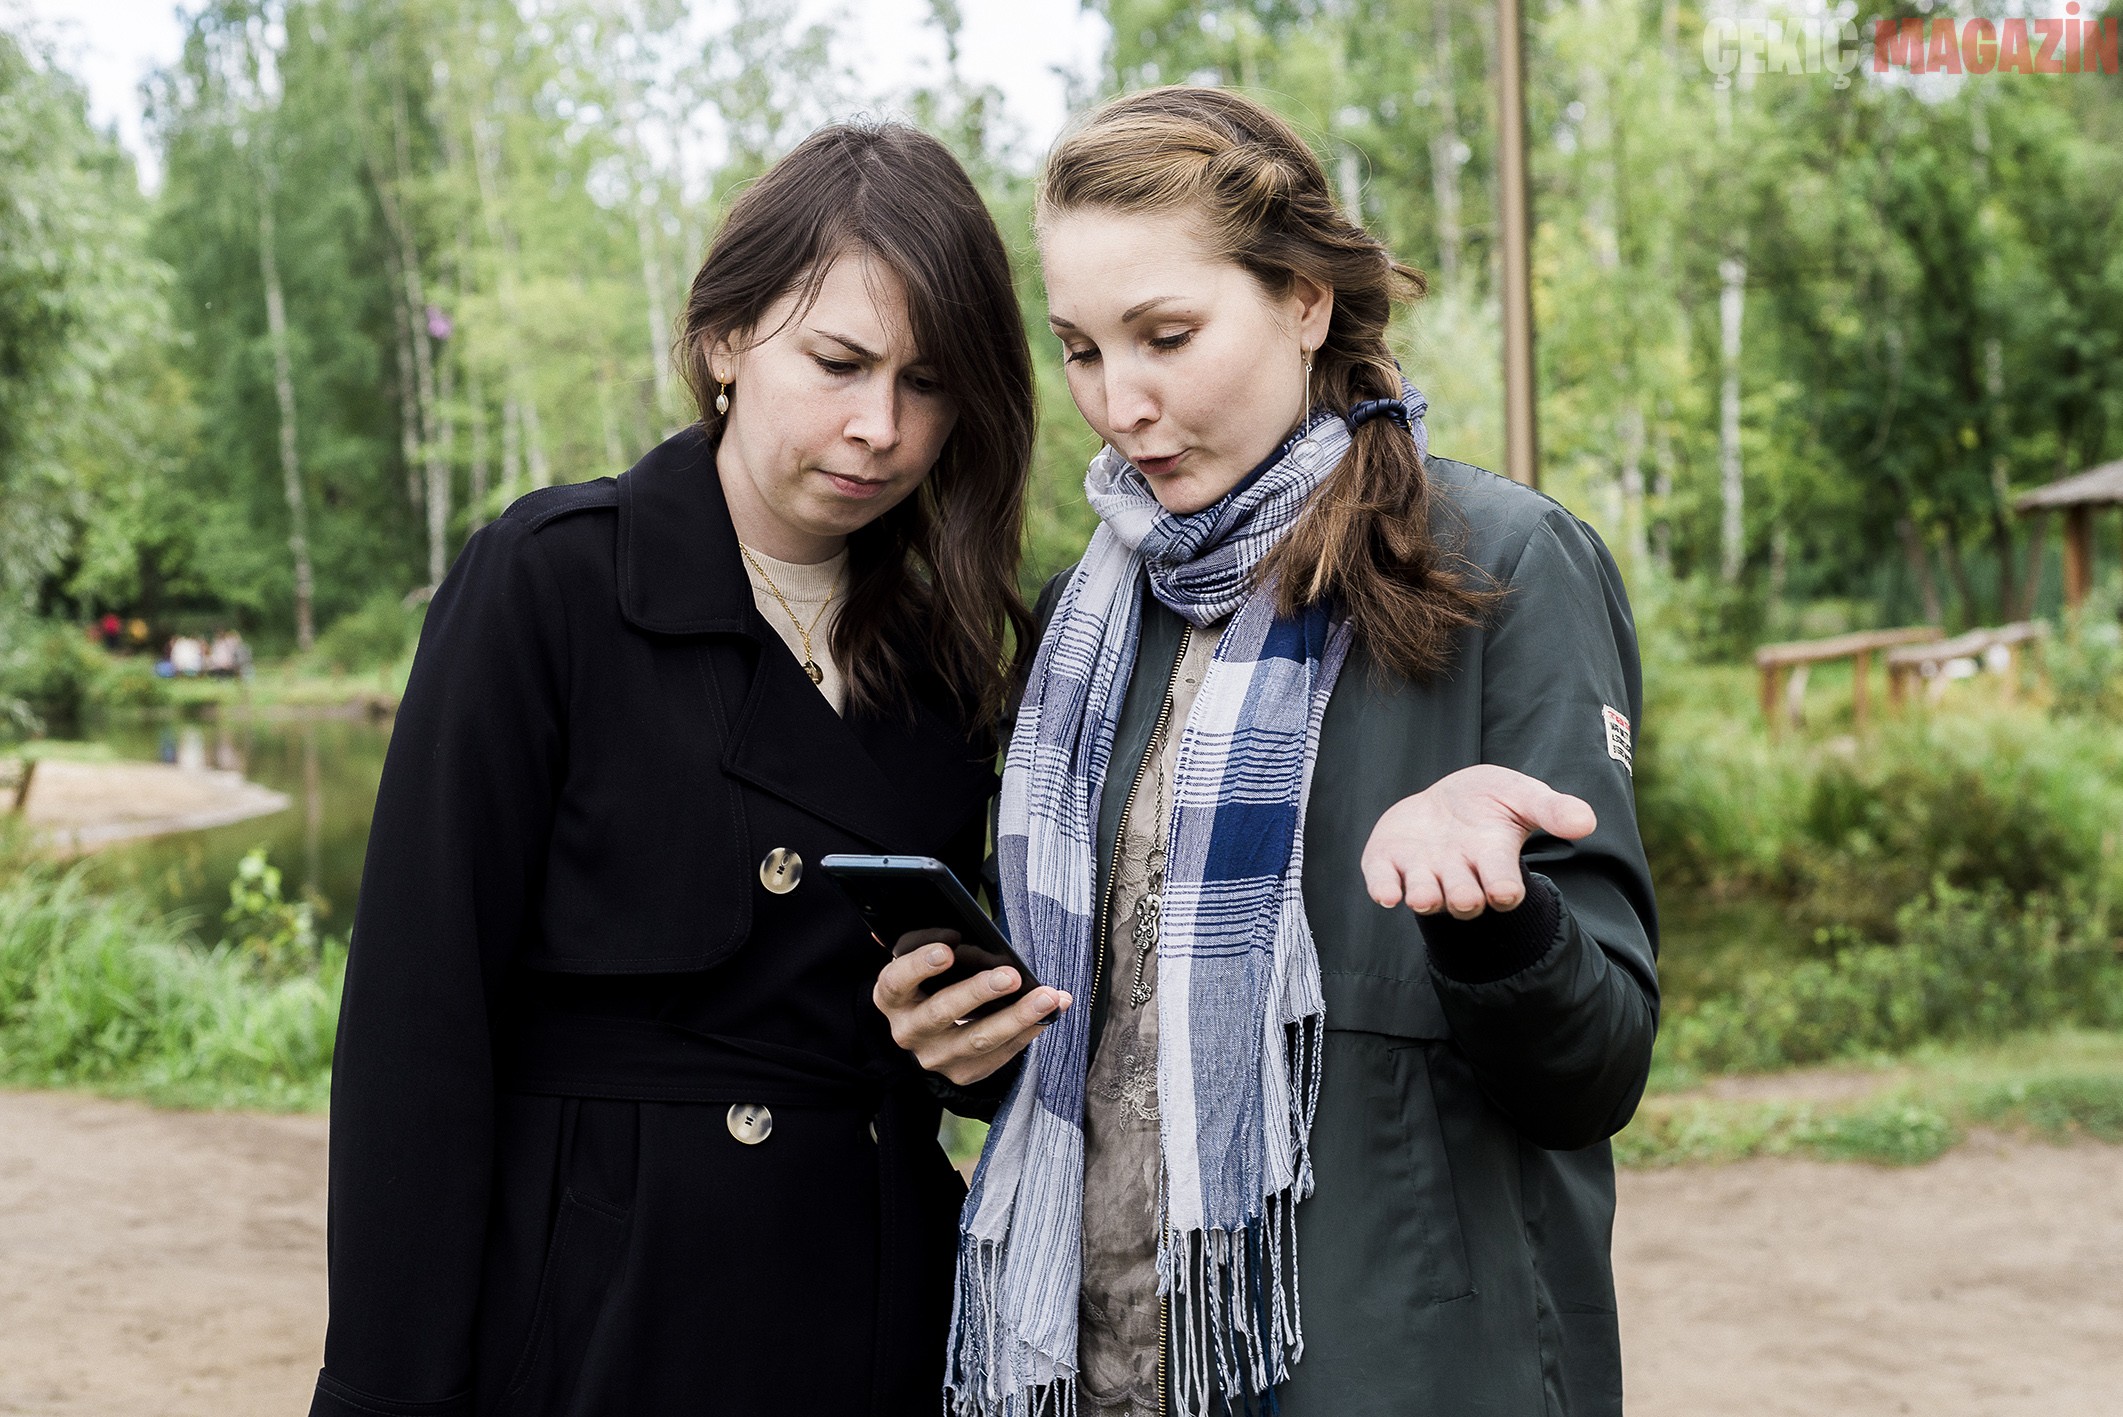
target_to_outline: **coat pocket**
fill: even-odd
[[[1335,1330],[1409,1341],[1424,1328],[1423,1311],[1473,1293],[1468,1248],[1454,1189],[1452,1168],[1430,1083],[1425,1045],[1380,1034],[1334,1030],[1327,1035],[1321,1100],[1312,1135],[1316,1191],[1299,1210],[1299,1254],[1304,1276],[1307,1346],[1311,1349],[1316,1314]]]
[[[569,1412],[580,1371],[603,1310],[605,1297],[623,1258],[628,1211],[568,1189],[562,1196],[540,1281],[531,1326],[498,1411],[513,1417],[560,1417]]]

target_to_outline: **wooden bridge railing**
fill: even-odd
[[[2006,693],[2012,692],[2012,675],[2019,646],[2046,637],[2050,627],[2043,621],[2024,621],[1998,627],[1973,630],[1953,638],[1893,649],[1886,656],[1890,702],[1899,707],[1905,700],[1911,680],[1930,680],[1936,692],[1946,681],[1938,673],[1948,661],[1961,658],[1987,658],[1992,650],[2003,650],[2004,661],[2001,670],[2006,676]]]
[[[1761,707],[1773,737],[1783,728],[1785,704],[1784,681],[1795,668],[1801,675],[1793,681],[1796,691],[1803,693],[1804,671],[1815,663],[1848,658],[1853,660],[1853,712],[1856,729],[1863,730],[1869,708],[1869,671],[1873,655],[1886,649],[1941,639],[1941,630],[1931,625],[1856,632],[1824,639],[1766,645],[1756,650],[1755,661],[1761,675]]]

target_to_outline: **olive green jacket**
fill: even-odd
[[[1510,593],[1487,627],[1461,633],[1450,677],[1419,685],[1382,670],[1357,646],[1327,708],[1306,817],[1304,892],[1321,964],[1328,1036],[1312,1143],[1317,1190],[1297,1211],[1304,1354],[1278,1393],[1282,1417],[1601,1417],[1623,1410],[1610,1243],[1614,1195],[1610,1137],[1630,1120],[1646,1078],[1657,1018],[1655,906],[1626,763],[1629,728],[1610,730],[1607,709],[1639,722],[1641,689],[1635,633],[1618,570],[1597,535],[1553,500],[1466,464],[1430,459],[1438,535]],[[1577,843],[1537,834],[1522,859],[1559,889],[1563,916],[1547,952],[1509,977],[1470,985],[1433,966],[1418,917],[1368,899],[1358,861],[1373,825],[1391,804],[1475,763],[1505,764],[1591,803],[1599,827]],[[1098,871],[1108,871],[1123,800],[1146,750],[1181,639],[1179,619],[1146,595],[1142,638],[1101,800]],[[1094,1045],[1106,1001],[1093,999]]]

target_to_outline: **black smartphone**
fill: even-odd
[[[952,967],[923,983],[923,992],[932,993],[997,967],[1007,966],[1017,971],[1021,987],[976,1009],[968,1017],[979,1018],[1017,1001],[1040,985],[1035,975],[950,869],[935,858],[923,856],[838,854],[823,856],[819,866],[850,899],[880,947],[892,952],[901,936],[916,930],[949,929],[957,934]]]

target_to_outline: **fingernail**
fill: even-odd
[[[1011,988],[1013,983],[1011,974],[1006,970],[999,969],[992,972],[988,977],[989,986],[996,992],[1004,992]]]
[[[925,956],[926,962],[933,965],[940,965],[949,961],[950,953],[948,949],[940,946],[929,949]]]

